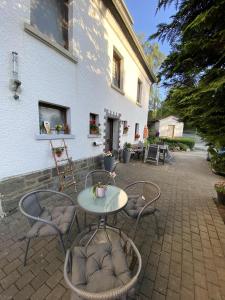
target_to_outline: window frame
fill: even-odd
[[[142,99],[142,97],[143,83],[140,78],[138,78],[137,85],[137,92],[136,103],[139,105],[141,105]]]
[[[89,135],[93,136],[100,135],[100,129],[99,118],[99,114],[94,113],[90,112],[92,113],[89,113]],[[92,130],[91,132],[91,121],[93,120],[92,117],[93,116],[94,116],[95,124],[98,128],[98,132],[94,133],[93,132]]]
[[[70,12],[69,5],[70,7],[70,0],[63,0],[64,3],[63,4],[65,8],[67,8],[66,14],[65,15],[65,10],[61,10],[60,13],[61,22],[61,26],[56,27],[57,33],[59,28],[61,29],[62,39],[63,42],[64,40],[64,44],[59,42],[59,40],[56,40],[54,37],[54,32],[50,34],[44,32],[40,29],[38,21],[35,25],[35,21],[33,20],[32,19],[32,8],[33,2],[37,1],[38,2],[40,0],[30,0],[30,24],[34,29],[38,31],[43,35],[49,40],[53,43],[57,44],[58,45],[67,51],[69,51],[70,47],[70,28],[69,21],[71,17]],[[66,39],[65,36],[65,31],[66,33]],[[66,23],[65,21],[66,18]]]
[[[64,106],[51,103],[43,101],[39,101],[38,104],[39,122],[39,133],[40,135],[44,135],[48,133],[44,132],[43,131],[43,124],[41,124],[41,120],[40,115],[41,111],[41,107],[47,108],[51,108],[60,111],[60,115],[61,113],[63,116],[62,124],[64,127],[64,129],[60,131],[64,131],[64,132],[60,134],[65,135],[70,135],[71,130],[70,117],[69,119],[70,113],[70,108]],[[54,135],[58,132],[55,130],[55,126],[54,128],[51,128],[51,133],[47,135]],[[68,131],[69,132],[65,133],[65,125],[69,126],[68,127]],[[48,121],[50,120],[45,120]]]
[[[124,71],[124,60],[122,56],[119,52],[115,47],[113,47],[112,64],[112,82],[111,86],[117,90],[123,93],[124,93],[123,90],[124,74],[123,69]],[[119,65],[119,78],[117,79],[119,84],[117,85],[114,80],[114,59],[115,57],[118,61]]]
[[[140,138],[140,124],[139,123],[135,123],[135,130],[134,139],[137,140]],[[138,134],[138,138],[137,136]]]

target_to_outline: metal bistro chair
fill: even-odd
[[[159,157],[160,153],[159,149],[159,145],[156,145],[152,144],[150,145],[146,148],[144,158],[144,162],[155,162],[157,166],[159,162]]]
[[[139,222],[141,218],[150,215],[154,215],[155,219],[156,228],[156,232],[159,239],[159,232],[157,215],[156,214],[160,212],[156,207],[156,202],[160,197],[161,194],[159,186],[154,183],[147,181],[139,181],[130,184],[123,189],[128,195],[128,202],[123,211],[129,218],[136,220],[134,231],[132,239],[135,240],[135,238]]]
[[[117,230],[110,228],[110,240],[97,243],[87,244],[84,246],[77,246],[72,249],[67,251],[64,267],[64,278],[66,283],[71,290],[71,300],[91,300],[93,299],[98,300],[102,299],[106,300],[113,299],[121,300],[132,299],[137,299],[135,295],[135,287],[142,268],[142,261],[141,256],[133,241],[122,232],[117,232]],[[72,270],[72,274],[69,275],[70,270]]]
[[[111,173],[105,170],[92,170],[94,171],[90,171],[86,176],[85,183],[85,188],[91,187],[92,186],[100,182],[103,184],[108,185],[115,185],[115,180],[112,176]],[[84,224],[86,227],[86,211],[84,214]]]
[[[22,214],[28,218],[28,221],[31,227],[26,235],[27,241],[27,245],[25,253],[24,262],[24,266],[26,265],[27,257],[28,252],[31,239],[41,237],[45,237],[49,236],[58,235],[64,254],[66,254],[66,251],[63,239],[63,234],[68,234],[67,240],[69,239],[72,227],[75,219],[77,224],[79,232],[80,231],[77,216],[77,206],[74,205],[73,200],[69,195],[60,192],[49,190],[37,190],[29,193],[22,197],[19,203],[19,208]],[[58,206],[50,207],[46,208],[41,206],[40,202],[46,200],[48,203],[52,200],[59,200],[62,204],[62,200],[67,200],[65,199],[69,200],[70,205]]]

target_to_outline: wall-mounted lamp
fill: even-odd
[[[19,95],[17,94],[21,85],[21,81],[18,78],[18,53],[16,52],[12,52],[12,83],[12,91],[14,91],[14,99],[17,100],[19,99]]]

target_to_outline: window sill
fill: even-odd
[[[36,38],[46,45],[53,49],[68,59],[74,63],[76,63],[78,62],[78,58],[76,57],[70,52],[57,43],[53,41],[47,36],[39,31],[39,30],[35,28],[31,25],[27,23],[24,23],[24,29],[27,33]]]
[[[141,103],[137,102],[136,101],[136,105],[140,107],[142,107]]]
[[[111,84],[111,87],[121,94],[124,95],[125,95],[124,91],[119,88],[113,84]]]
[[[101,138],[101,134],[90,134],[89,133],[88,138]]]
[[[36,134],[35,137],[36,140],[50,140],[65,139],[75,139],[75,136],[71,134]]]

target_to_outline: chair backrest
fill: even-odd
[[[39,193],[36,191],[25,195],[20,201],[19,206],[22,213],[24,214],[24,212],[29,215],[34,217],[38,217],[42,214],[43,210],[43,209],[40,204]],[[31,225],[36,221],[29,218],[28,219],[28,220]]]
[[[138,181],[130,184],[124,188],[125,192],[130,196],[140,197],[143,196],[146,203],[152,203],[152,204],[158,200],[161,194],[160,189],[158,185],[152,182],[148,181]]]
[[[108,185],[108,184],[113,185],[115,185],[115,181],[110,172],[109,172],[105,170],[96,170],[89,172],[86,177],[85,182],[85,188],[92,186],[100,182],[103,184]]]
[[[151,159],[156,160],[158,159],[159,151],[159,145],[151,144],[150,146],[149,144],[148,150],[147,159]]]

